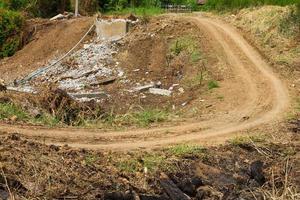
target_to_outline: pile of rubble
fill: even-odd
[[[146,98],[145,93],[169,97],[179,88],[179,93],[184,93],[184,89],[180,88],[178,84],[169,85],[163,85],[162,82],[156,79],[154,81],[141,79],[131,75],[137,73],[142,69],[128,70],[126,66],[121,66],[117,59],[120,47],[126,43],[126,37],[124,41],[124,27],[128,31],[126,26],[122,23],[129,23],[127,19],[110,19],[108,20],[97,20],[95,24],[98,38],[96,37],[83,44],[82,48],[70,55],[62,61],[55,59],[51,61],[45,66],[32,73],[21,81],[17,81],[15,85],[10,85],[7,90],[14,90],[27,93],[37,93],[38,89],[43,85],[55,84],[57,88],[67,92],[73,99],[83,102],[93,100],[100,102],[118,96],[132,96],[142,98]],[[105,29],[105,31],[98,31],[99,27]],[[121,30],[114,31],[116,26]],[[117,83],[111,87],[110,87],[112,83]],[[146,75],[150,73],[145,71]]]

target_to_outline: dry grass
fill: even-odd
[[[300,195],[299,191],[297,187],[291,183],[290,179],[291,175],[290,172],[291,166],[289,162],[289,160],[288,158],[284,167],[284,176],[282,181],[283,183],[283,187],[278,187],[275,182],[277,182],[274,173],[274,172],[272,169],[271,190],[263,189],[261,189],[261,193],[263,194],[264,199],[277,200],[298,200],[300,199]]]
[[[295,7],[264,6],[259,8],[249,8],[239,11],[235,17],[230,19],[235,25],[243,30],[249,34],[250,34],[250,39],[257,45],[262,47],[265,52],[268,52],[268,57],[272,60],[279,64],[287,65],[288,66],[292,66],[294,62],[299,56],[300,49],[300,45],[297,41],[297,37],[299,32],[299,28],[298,23],[295,22]]]

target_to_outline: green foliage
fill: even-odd
[[[253,142],[256,143],[262,143],[266,141],[266,135],[262,134],[255,134],[257,135],[245,136],[238,136],[230,140],[229,139],[229,144],[233,145],[234,146],[239,146],[248,145]]]
[[[23,17],[17,12],[12,11],[5,9],[1,9],[0,7],[0,58],[13,55],[15,51],[19,48],[20,41],[20,37],[21,29],[23,25]]]
[[[164,10],[159,7],[139,7],[135,8],[130,8],[116,9],[118,8],[108,11],[107,14],[112,15],[124,15],[130,13],[134,14],[134,15],[145,18],[145,17],[152,16],[164,13]]]
[[[199,50],[198,49],[197,45],[194,41],[193,37],[191,36],[183,36],[185,37],[181,37],[173,41],[170,48],[171,53],[172,53],[176,56],[178,56],[181,52],[186,51],[191,54],[198,53],[196,54],[200,54]]]
[[[197,155],[205,152],[205,148],[204,148],[200,146],[196,145],[180,144],[182,145],[177,145],[169,148],[168,151],[170,153],[173,155],[181,157],[186,156],[197,156]]]
[[[28,119],[28,117],[26,113],[18,106],[15,105],[11,103],[1,103],[0,106],[0,120],[9,119],[13,117],[18,117],[15,119],[23,121],[24,120]]]
[[[118,161],[116,165],[116,166],[119,170],[124,171],[130,173],[134,173],[143,171],[146,168],[148,172],[154,172],[158,170],[170,171],[172,170],[172,166],[168,163],[165,157],[161,155],[153,153],[154,154],[149,154],[145,155],[142,157],[128,158],[124,158]]]
[[[299,3],[299,0],[208,0],[204,8],[209,9],[222,11],[225,10],[239,9],[253,6],[268,5],[278,5],[283,6],[290,5],[294,4]]]
[[[160,110],[156,109],[148,109],[141,112],[137,112],[132,115],[132,121],[139,125],[144,127],[148,126],[153,123],[156,123],[165,121],[168,117],[168,113],[165,111]]]
[[[145,109],[145,110],[133,112],[122,115],[112,115],[114,114],[109,115],[104,118],[104,123],[108,124],[110,126],[118,126],[116,127],[129,126],[136,125],[142,127],[146,127],[150,125],[150,124],[162,122],[167,120],[169,116],[168,112],[164,110],[154,109]]]
[[[210,90],[215,88],[219,88],[219,85],[217,81],[212,80],[208,82],[208,89]]]
[[[59,124],[60,122],[60,120],[55,117],[52,116],[48,114],[43,113],[45,114],[43,114],[35,119],[29,120],[36,124],[40,124],[45,125],[52,127],[53,127]]]

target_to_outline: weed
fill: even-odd
[[[158,7],[139,7],[137,8],[125,8],[123,9],[110,11],[106,12],[106,14],[111,15],[120,15],[133,14],[135,15],[143,18],[158,15],[164,13],[164,10]]]
[[[17,106],[12,103],[4,103],[0,104],[0,120],[7,119],[14,117],[14,116],[17,117],[17,120],[24,120],[28,119],[28,115],[18,106]]]
[[[299,2],[298,0],[208,0],[204,8],[206,9],[219,10],[219,11],[230,10],[239,9],[249,7],[264,5],[278,5],[282,6],[295,4]]]
[[[217,81],[212,80],[208,82],[208,89],[211,90],[217,88],[219,88],[220,87]]]
[[[283,181],[282,179],[283,184],[280,186],[279,187],[276,183],[277,180],[278,182],[278,177],[275,178],[275,176],[273,170],[272,171],[272,175],[271,180],[269,184],[271,185],[272,189],[266,189],[262,188],[260,189],[264,199],[281,200],[295,200],[300,198],[300,194],[298,190],[297,186],[293,186],[293,185],[290,180],[291,175],[290,172],[290,168],[294,167],[289,165],[289,160],[288,158],[284,167],[284,177],[282,177]],[[274,180],[277,179],[276,181]]]
[[[122,160],[118,162],[116,167],[120,170],[123,171],[131,173],[135,173],[136,172],[140,169],[141,169],[141,165],[138,161],[138,160],[134,158],[132,158],[128,159]]]
[[[241,146],[249,144],[252,142],[259,143],[265,142],[266,140],[266,135],[262,134],[255,134],[257,135],[245,136],[238,136],[230,140],[229,139],[229,144],[233,145],[234,146]]]
[[[198,62],[201,58],[201,52],[198,47],[196,43],[194,42],[194,38],[191,36],[182,36],[184,37],[180,37],[172,42],[170,46],[170,51],[173,55],[177,56],[181,53],[185,51],[186,52],[190,55],[190,58],[192,62]]]
[[[120,160],[122,161],[117,162],[117,168],[121,170],[126,172],[133,173],[142,171],[146,168],[148,172],[152,173],[157,171],[158,170],[169,171],[173,171],[175,167],[171,165],[167,160],[165,156],[158,154],[153,153],[155,154],[147,154],[142,156],[144,157],[133,157]]]
[[[201,59],[201,54],[199,50],[194,50],[191,55],[191,58],[192,62],[196,63],[197,62]]]
[[[106,116],[102,121],[110,126],[115,126],[119,127],[122,126],[129,126],[136,125],[142,127],[146,127],[153,123],[157,123],[162,122],[167,120],[169,116],[168,112],[164,110],[154,109],[145,109],[145,110],[127,113],[128,114],[118,115],[114,115],[112,112],[111,114]]]
[[[221,96],[221,95],[217,97],[218,100],[223,101],[224,100],[224,96]]]
[[[42,114],[40,117],[30,120],[34,123],[45,125],[52,127],[53,127],[59,124],[60,122],[60,120],[55,117],[52,116],[48,114]]]
[[[143,167],[145,167],[151,172],[155,171],[159,169],[166,168],[164,167],[159,167],[163,165],[165,158],[163,156],[157,155],[147,155],[149,156],[145,156],[142,160],[143,160]]]
[[[92,155],[88,155],[86,156],[84,161],[86,165],[91,165],[95,164],[96,161],[97,163],[98,159],[96,156]]]
[[[173,155],[177,156],[182,157],[189,155],[196,156],[200,154],[205,152],[205,148],[204,148],[200,146],[196,145],[181,144],[172,147],[168,149],[168,152],[172,154]]]
[[[168,117],[168,113],[165,111],[164,111],[157,109],[148,109],[141,112],[137,112],[132,115],[133,117],[133,121],[137,124],[144,127],[147,126],[148,126],[153,123],[156,123],[165,121]]]

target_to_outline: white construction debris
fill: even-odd
[[[118,39],[124,36],[125,36],[128,31],[128,25],[129,21],[124,19],[114,19],[114,20],[107,21],[109,20],[96,20],[95,24],[96,26],[96,32],[99,39],[104,40]]]
[[[171,96],[172,93],[173,92],[165,89],[154,88],[150,88],[149,91],[151,94],[159,95],[166,96]]]

